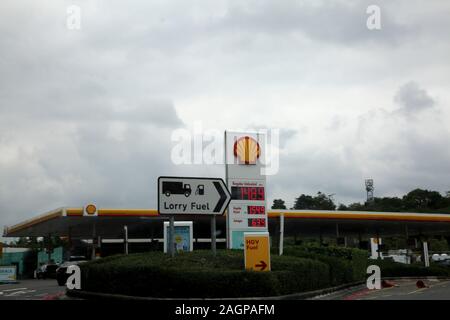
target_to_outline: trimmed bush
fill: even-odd
[[[445,277],[450,276],[450,268],[443,266],[432,265],[427,268],[422,265],[418,264],[408,264],[410,265],[395,262],[387,260],[369,260],[371,265],[372,264],[380,266],[381,276],[384,277],[416,277],[425,276],[440,276]]]
[[[322,262],[304,258],[272,256],[272,272],[253,272],[244,270],[244,259],[243,252],[239,250],[218,250],[215,258],[210,251],[200,251],[178,254],[173,258],[160,252],[152,252],[136,254],[112,256],[80,265],[82,273],[82,290],[96,292],[153,297],[172,297],[176,298],[197,297],[209,298],[218,297],[227,297],[272,296],[312,290],[329,286],[328,276],[330,268]]]
[[[323,247],[312,245],[308,245],[306,246],[292,246],[284,249],[284,254],[292,256],[312,259],[317,260],[326,264],[329,266],[329,275],[328,275],[330,284],[334,286],[338,285],[362,280],[366,278],[367,260],[367,252],[363,250],[347,248],[333,247]]]
[[[314,290],[331,286],[327,276],[329,273],[329,266],[326,264],[312,259],[286,256],[272,256],[271,262],[273,271],[279,273],[278,278],[283,280],[280,282],[284,290],[280,294],[286,294],[298,292]]]

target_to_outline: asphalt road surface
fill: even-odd
[[[370,290],[365,286],[360,286],[313,298],[311,300],[450,300],[450,280],[427,279],[423,281],[427,287],[423,288],[418,288],[416,285],[418,279],[409,279],[407,280],[395,280],[389,281],[395,285],[389,288],[385,288],[378,290]]]
[[[21,280],[15,284],[0,284],[0,300],[51,300],[64,299],[66,286],[58,286],[58,285],[55,279],[38,280],[39,279],[31,279],[29,280]]]
[[[395,285],[389,288],[385,288],[378,290],[369,290],[363,285],[312,298],[312,300],[450,300],[450,280],[444,280],[432,279],[422,280],[427,287],[419,289],[416,285],[418,279],[402,279],[389,281]],[[0,300],[53,300],[68,299],[65,295],[66,286],[58,286],[55,279],[40,280],[34,279],[22,280],[15,284],[0,284]]]

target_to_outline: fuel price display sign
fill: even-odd
[[[266,181],[265,176],[261,174],[263,151],[265,144],[265,135],[258,133],[225,132],[225,137],[226,159],[226,173],[227,185],[231,194],[231,201],[228,208],[227,219],[227,247],[233,249],[244,249],[244,232],[263,232],[267,231],[268,225],[266,210]]]

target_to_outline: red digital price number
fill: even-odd
[[[257,214],[261,215],[265,214],[265,207],[263,206],[248,206],[247,214]]]
[[[233,201],[234,200],[265,200],[265,196],[264,187],[231,187],[231,192]]]
[[[248,226],[251,227],[265,227],[266,225],[266,219],[262,218],[255,218],[251,219],[248,219]]]

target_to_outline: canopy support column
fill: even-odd
[[[279,219],[280,217],[280,222],[279,239],[279,253],[280,257],[283,253],[284,239],[284,213],[281,213]]]
[[[94,260],[95,258],[95,248],[96,232],[96,226],[95,221],[92,226],[93,226],[92,234],[92,238],[91,255],[91,259]]]

